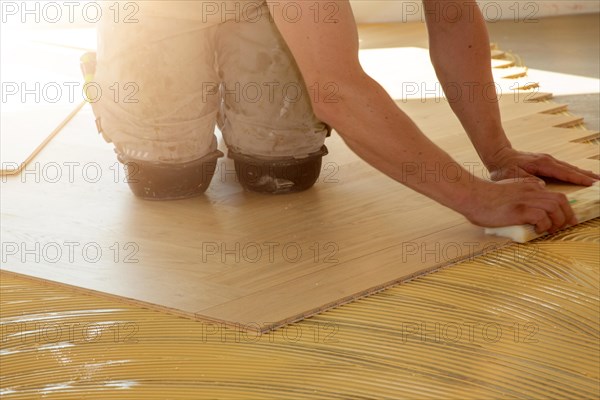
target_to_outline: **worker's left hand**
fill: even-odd
[[[600,175],[596,174],[591,171],[583,170],[567,163],[556,159],[548,154],[530,153],[518,151],[508,147],[502,149],[495,155],[493,160],[487,162],[492,181],[498,181],[508,179],[531,178],[543,182],[539,177],[554,178],[563,181],[580,185],[591,186],[595,181],[600,180]]]

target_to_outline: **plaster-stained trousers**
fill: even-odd
[[[104,15],[98,27],[98,48],[95,81],[103,90],[103,95],[94,105],[94,111],[101,122],[104,135],[126,159],[170,164],[193,161],[215,152],[217,147],[214,129],[217,122],[230,151],[263,159],[302,158],[319,152],[322,148],[328,128],[314,116],[307,89],[292,55],[274,24],[270,9],[264,0],[238,1],[155,1],[119,2],[120,12],[115,12],[115,1],[103,2]]]

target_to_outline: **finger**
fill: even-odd
[[[529,168],[526,170],[533,174],[555,178],[565,182],[568,182],[581,185],[590,186],[596,181],[593,178],[581,173],[569,166],[563,165],[557,161],[552,159],[551,161],[545,162]]]
[[[528,184],[533,184],[538,185],[545,189],[546,185],[546,182],[542,179],[528,173],[526,177],[525,175],[521,180],[523,183]]]
[[[543,180],[533,176],[529,175],[528,177],[506,179],[498,181],[495,183],[502,184],[535,184],[540,186],[544,188],[546,184]]]
[[[512,183],[521,182],[535,182],[545,187],[545,182],[541,179],[529,173],[523,169],[517,166],[513,166],[509,168],[505,168],[492,172],[491,177],[493,181],[511,181]]]
[[[545,212],[546,217],[535,223],[538,234],[547,231],[552,233],[569,225],[573,225],[577,223],[576,218],[568,200],[567,196],[562,193],[552,192],[545,190],[540,190],[530,185],[528,191],[526,207],[532,209],[537,209]]]
[[[534,226],[537,233],[540,234],[547,232],[552,226],[552,222],[548,215],[544,210],[536,208],[530,208],[525,215],[526,223],[530,224]]]
[[[559,227],[563,228],[569,225],[577,225],[577,220],[575,214],[568,199],[566,195],[562,193],[555,193],[556,199],[564,214],[565,218],[565,223]]]
[[[585,170],[575,166],[563,161],[557,160],[561,165],[571,168],[580,173],[592,178],[596,180],[600,180],[600,174],[597,174],[590,170]]]
[[[586,174],[573,169],[569,167],[562,167],[562,168],[558,174],[557,178],[562,180],[568,182],[574,183],[580,185],[589,186],[593,185],[596,181],[596,179]]]
[[[558,202],[549,200],[537,200],[535,206],[545,211],[551,222],[551,226],[546,230],[550,233],[553,233],[563,227],[568,220],[566,215],[560,204]]]

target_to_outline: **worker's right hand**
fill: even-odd
[[[469,201],[469,209],[463,213],[473,224],[485,227],[498,227],[529,224],[534,226],[537,233],[547,232],[552,233],[566,227],[577,224],[577,220],[565,194],[548,191],[544,184],[536,179],[526,178],[508,180],[497,182],[479,182],[474,185]]]

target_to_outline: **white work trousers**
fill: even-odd
[[[274,23],[270,8],[264,0],[238,1],[168,1],[104,2],[104,15],[98,27],[97,67],[95,81],[102,89],[102,95],[93,105],[104,134],[127,159],[167,163],[178,163],[196,160],[216,150],[215,125],[219,125],[228,148],[239,153],[266,159],[303,158],[320,150],[327,134],[327,126],[314,116],[306,85],[291,53]]]

